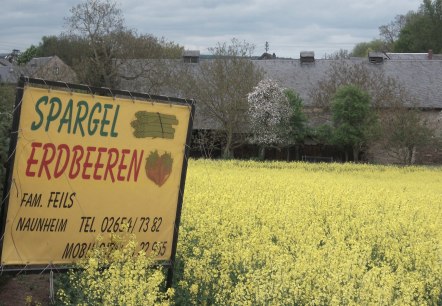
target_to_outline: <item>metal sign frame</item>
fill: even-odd
[[[148,102],[154,102],[190,106],[190,113],[185,144],[183,162],[181,170],[181,175],[178,193],[177,206],[173,234],[170,260],[157,263],[168,268],[167,283],[167,287],[172,287],[173,269],[175,261],[178,236],[185,185],[190,146],[195,108],[195,101],[172,97],[160,96],[114,89],[92,87],[90,86],[30,78],[21,76],[19,80],[16,92],[16,96],[9,150],[9,158],[7,163],[6,176],[4,184],[4,192],[0,209],[0,258],[2,258],[3,245],[9,204],[9,194],[12,186],[12,182],[16,148],[17,146],[21,112],[21,102],[23,98],[25,84],[36,87],[66,91],[72,92],[87,93],[100,96],[142,100]],[[40,273],[46,270],[52,270],[63,271],[72,267],[71,266],[61,265],[53,265],[49,263],[47,266],[35,265],[32,264],[24,266],[2,266],[2,271],[15,273],[23,271],[29,273],[36,272]]]

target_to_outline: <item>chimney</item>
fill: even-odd
[[[382,52],[369,52],[368,54],[369,62],[373,64],[382,64],[384,61],[384,55],[386,55]]]
[[[183,53],[183,59],[185,63],[199,63],[200,57],[200,51],[198,50],[185,50]]]
[[[432,60],[433,56],[433,51],[434,50],[430,49],[428,51],[428,60]]]
[[[300,54],[300,62],[303,63],[313,63],[315,62],[314,51],[301,51]]]

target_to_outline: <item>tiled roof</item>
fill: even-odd
[[[4,66],[0,65],[0,83],[13,83],[17,81],[18,75],[13,66]]]
[[[11,64],[7,59],[3,58],[0,58],[0,67],[5,66],[12,66],[12,62]]]
[[[346,63],[363,64],[368,69],[382,70],[387,77],[392,77],[407,89],[418,99],[417,103],[419,107],[426,108],[437,108],[442,109],[442,60],[385,60],[380,64],[370,64],[366,58],[345,60]],[[336,61],[332,60],[319,59],[309,65],[301,64],[299,60],[293,60],[275,60],[255,61],[254,63],[265,71],[267,77],[278,81],[280,85],[287,88],[291,88],[298,92],[303,99],[306,106],[312,106],[312,101],[310,101],[309,94],[314,88],[326,75],[326,73]]]
[[[199,57],[200,55],[200,51],[198,50],[186,50],[184,51],[183,52],[183,57]]]
[[[345,60],[334,60],[318,59],[311,63],[307,63],[301,64],[300,59],[287,59],[253,60],[253,63],[264,71],[266,77],[276,80],[283,87],[293,89],[300,94],[305,106],[313,106],[310,95],[319,82],[327,76],[327,73],[332,66],[341,63],[348,65],[363,65],[369,70],[378,71],[382,71],[386,77],[391,77],[397,80],[401,85],[409,90],[418,100],[417,105],[423,108],[442,109],[442,60],[412,60],[408,59],[404,60],[392,60],[386,59],[381,63],[377,64],[373,64],[369,62],[368,58],[353,58]],[[201,103],[197,100],[196,114],[195,116],[194,127],[198,129],[205,129],[214,128],[217,124],[212,120],[205,117],[202,111]],[[121,85],[125,88],[131,90],[145,92],[149,90],[145,87],[148,82],[131,83],[134,81],[124,81]],[[174,88],[166,87],[154,94],[184,98],[194,98],[185,96]],[[167,64],[177,67],[184,64],[188,68],[188,72],[194,73],[198,73],[197,67],[202,64],[185,64],[179,60],[171,61]],[[201,62],[210,61],[214,59],[202,59]]]
[[[428,53],[386,53],[389,59],[394,60],[427,60],[428,58]]]
[[[53,57],[51,56],[49,57],[35,57],[30,60],[26,65],[27,69],[29,70],[28,73],[31,74],[35,73],[36,71],[47,64]]]

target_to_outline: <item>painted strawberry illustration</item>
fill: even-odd
[[[157,150],[150,153],[146,160],[145,170],[146,170],[147,177],[160,187],[166,182],[171,173],[172,169],[173,159],[170,153],[166,152],[160,156]]]

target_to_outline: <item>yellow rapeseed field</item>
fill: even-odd
[[[442,168],[395,167],[347,164],[319,164],[267,162],[191,160],[189,164],[178,245],[175,278],[177,302],[182,304],[215,305],[442,305]]]

